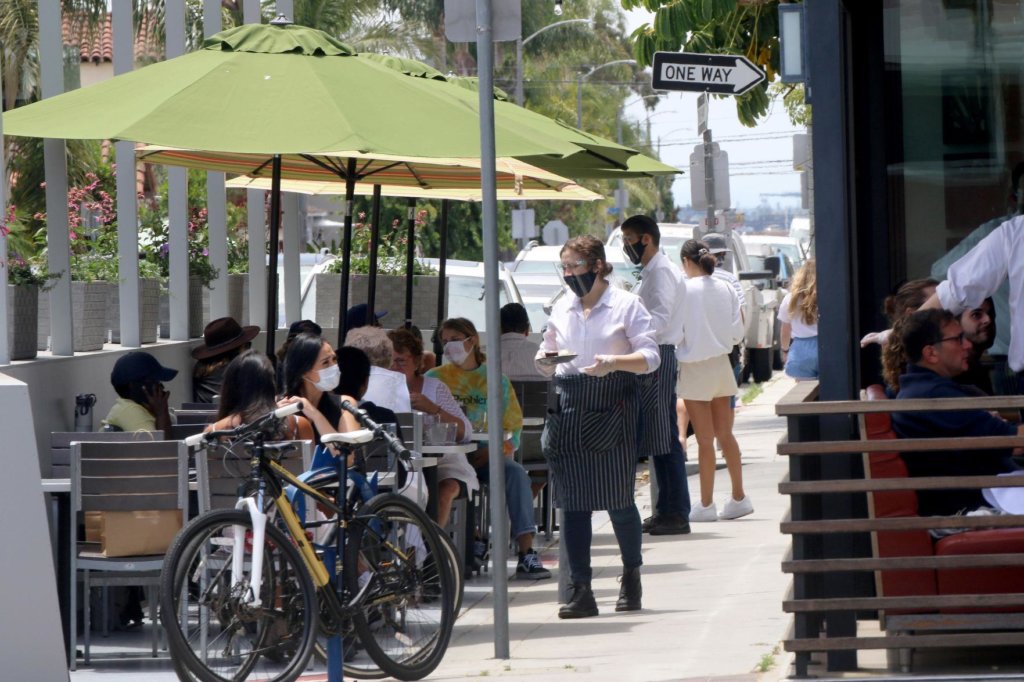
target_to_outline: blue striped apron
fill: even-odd
[[[558,397],[558,409],[548,414],[542,438],[542,447],[550,468],[555,504],[563,509],[573,511],[589,511],[605,509],[620,509],[634,504],[634,493],[639,413],[639,401],[635,374],[618,371],[604,377],[581,375],[556,376],[554,380]]]
[[[653,456],[666,454],[671,451],[671,419],[675,419],[675,406],[672,398],[675,393],[677,366],[674,345],[658,345],[661,362],[659,369],[651,373],[637,376],[641,410],[641,426],[639,452],[643,455]]]

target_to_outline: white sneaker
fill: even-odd
[[[691,506],[691,510],[689,514],[689,520],[691,523],[696,522],[708,522],[717,521],[719,517],[717,513],[717,509],[714,501],[707,507],[703,506],[699,501]]]
[[[748,496],[744,496],[741,500],[736,500],[730,497],[724,505],[723,510],[719,515],[719,519],[728,520],[737,519],[753,513],[754,509],[751,501]]]

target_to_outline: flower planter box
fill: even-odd
[[[235,273],[227,275],[228,305],[227,315],[233,318],[241,324],[248,324],[247,290],[248,286],[248,274],[243,273],[239,274]],[[203,286],[201,294],[202,300],[202,317],[207,323],[213,319],[210,309],[211,290]]]
[[[140,278],[139,283],[139,303],[140,337],[141,343],[155,343],[157,336],[157,328],[159,324],[160,300],[161,287],[160,280],[153,278]],[[107,326],[110,331],[111,340],[115,343],[121,343],[120,322],[120,289],[119,285],[114,285],[111,290],[110,299],[107,311]]]
[[[188,334],[190,339],[202,336],[205,325],[209,320],[204,317],[203,294],[206,289],[199,278],[190,276],[187,293],[188,297],[189,325]],[[160,294],[160,338],[170,338],[170,297],[176,293],[166,290]]]
[[[30,285],[8,285],[8,305],[7,318],[9,353],[11,360],[25,360],[35,358],[37,354],[38,307],[39,287]]]
[[[404,325],[405,305],[405,276],[382,275],[377,277],[374,308],[378,311],[388,311],[388,315],[384,320],[385,327],[394,328]],[[433,329],[437,323],[437,301],[440,277],[419,275],[413,279],[413,324],[422,329]],[[324,328],[338,327],[339,302],[341,274],[317,274],[315,278],[316,288],[315,321]],[[357,274],[350,277],[349,306],[367,301],[369,277],[364,274]],[[445,318],[448,313],[446,300],[445,305]]]
[[[73,352],[82,352],[101,350],[108,334],[107,317],[108,302],[112,290],[117,286],[106,282],[87,282],[71,281],[73,333]],[[48,350],[50,338],[50,292],[42,292],[39,296],[39,310],[37,322],[37,346],[39,350]]]

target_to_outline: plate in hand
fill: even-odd
[[[538,364],[547,365],[555,365],[570,362],[579,356],[576,354],[563,354],[565,355],[548,356],[536,359]]]

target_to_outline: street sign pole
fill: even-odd
[[[715,230],[715,190],[712,133],[711,129],[706,129],[703,134],[705,175],[706,213],[706,228],[705,233]]]

